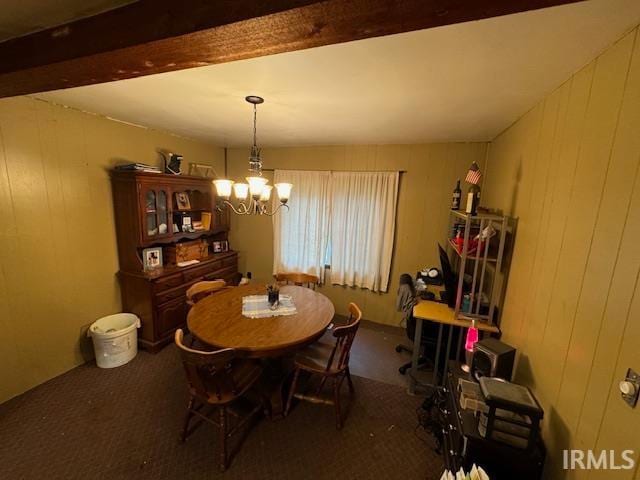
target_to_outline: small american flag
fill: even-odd
[[[477,185],[480,183],[482,176],[480,169],[476,162],[473,162],[469,169],[469,170],[464,180],[468,183]]]

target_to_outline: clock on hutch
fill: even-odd
[[[120,283],[123,310],[140,316],[142,326],[138,336],[140,346],[155,353],[172,340],[175,329],[185,326],[187,313],[186,290],[196,282],[221,278],[232,284],[239,280],[236,252],[228,250],[229,212],[218,212],[215,207],[216,200],[211,180],[200,177],[133,171],[111,171],[120,270],[118,276]]]

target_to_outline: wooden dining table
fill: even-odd
[[[271,380],[275,382],[274,393],[271,397],[271,412],[273,417],[281,416],[283,410],[285,394],[284,389],[285,379],[289,370],[287,361],[300,349],[312,343],[324,334],[335,314],[334,306],[327,297],[311,289],[298,286],[289,285],[280,287],[280,295],[290,295],[297,312],[292,315],[286,315],[262,318],[249,318],[242,315],[242,298],[251,295],[266,295],[266,284],[253,283],[242,286],[230,287],[204,298],[194,305],[188,313],[187,324],[192,335],[201,342],[215,348],[235,348],[241,356],[265,359]]]

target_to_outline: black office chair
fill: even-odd
[[[419,347],[413,346],[413,348],[409,347],[403,344],[398,344],[395,349],[397,353],[406,352],[412,354],[414,348],[420,348],[424,347],[426,355],[420,355],[418,362],[418,368],[423,368],[426,366],[433,366],[435,358],[435,353],[437,342],[439,325],[432,322],[424,321],[422,330],[421,343]],[[412,316],[407,319],[406,332],[408,339],[412,342],[414,341],[416,324],[416,319]],[[407,370],[411,368],[412,362],[410,361],[401,366],[398,370],[400,374],[405,375]]]
[[[404,273],[400,276],[398,292],[398,296],[396,302],[396,309],[403,312],[406,319],[406,330],[407,336],[413,343],[415,334],[416,322],[411,312],[416,301],[416,292],[413,279],[409,273]],[[426,350],[432,360],[436,357],[433,353],[437,342],[438,326],[430,322],[423,322],[422,336],[420,346],[414,348],[427,347]],[[406,352],[413,353],[413,349],[402,344],[396,345],[396,352]],[[424,356],[420,356],[418,364],[419,368],[424,366],[429,362],[430,358]],[[411,361],[399,367],[400,374],[404,375],[411,366]]]

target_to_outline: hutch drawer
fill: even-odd
[[[208,274],[214,272],[220,269],[222,262],[220,261],[216,261],[204,266],[193,268],[188,271],[184,273],[185,282],[191,282],[191,281],[204,278]]]
[[[160,278],[154,282],[155,288],[154,288],[156,292],[161,292],[175,287],[183,284],[184,282],[183,275],[180,273]]]
[[[165,291],[161,293],[156,295],[156,304],[162,304],[170,300],[184,297],[186,293],[187,287],[183,285],[173,289]]]

